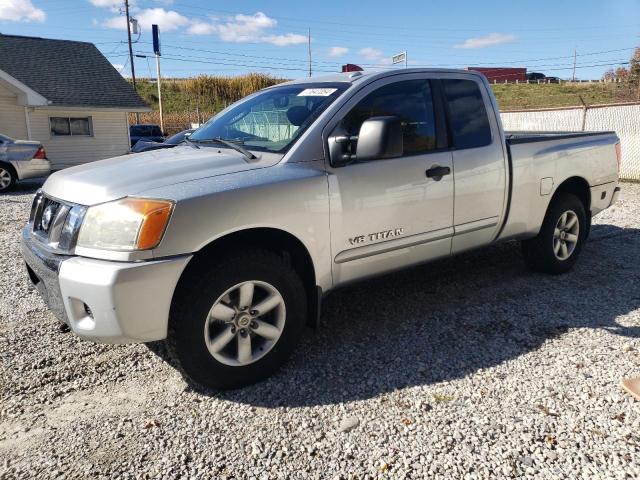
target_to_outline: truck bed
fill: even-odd
[[[506,221],[499,235],[499,239],[515,239],[528,238],[537,234],[541,225],[547,206],[555,188],[571,177],[578,177],[587,183],[591,191],[591,213],[596,213],[607,206],[618,180],[617,171],[616,144],[619,140],[615,132],[505,132],[509,167],[510,188],[508,192]]]

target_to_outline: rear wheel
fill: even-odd
[[[12,166],[7,164],[0,163],[0,192],[9,191],[14,185],[16,181],[17,177],[16,173]]]
[[[219,389],[237,388],[267,378],[287,359],[297,343],[305,324],[306,300],[304,287],[298,275],[284,259],[271,252],[255,250],[231,255],[221,261],[203,262],[202,267],[190,270],[180,284],[173,301],[167,341],[167,347],[173,361],[188,381],[201,387]]]
[[[572,194],[561,192],[554,199],[548,210],[539,233],[537,237],[522,242],[522,250],[525,263],[533,270],[553,274],[563,273],[571,269],[575,263],[585,241],[588,229],[587,219],[584,206],[579,198]]]

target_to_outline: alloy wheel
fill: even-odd
[[[211,355],[221,363],[231,366],[245,366],[258,360],[268,353],[276,344],[284,328],[286,317],[285,301],[279,291],[269,283],[255,280],[251,280],[233,286],[225,291],[214,303],[209,312],[205,322],[204,331],[205,342]]]
[[[556,258],[562,261],[567,260],[573,253],[579,240],[579,222],[577,214],[571,210],[567,210],[559,218],[554,229],[553,240],[553,250]]]
[[[4,190],[10,186],[12,179],[11,173],[7,170],[4,168],[0,167],[0,190]]]

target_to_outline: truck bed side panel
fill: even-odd
[[[584,179],[594,191],[607,190],[609,199],[618,180],[615,144],[619,141],[615,134],[609,132],[601,134],[545,136],[539,137],[519,138],[515,141],[506,140],[510,151],[513,181],[510,210],[506,223],[498,239],[527,238],[537,235],[550,202],[557,189],[563,182],[572,177],[578,177]],[[594,214],[600,209],[599,205],[594,205]]]

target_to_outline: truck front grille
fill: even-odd
[[[75,245],[86,207],[79,205],[61,201],[47,196],[42,191],[38,191],[34,199],[31,210],[30,221],[34,238],[46,245],[49,249],[59,253],[69,254],[74,249]]]

